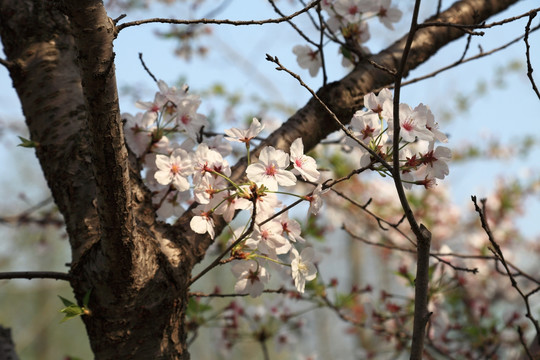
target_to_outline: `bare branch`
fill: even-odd
[[[157,83],[158,81],[156,77],[154,75],[149,69],[146,65],[143,59],[143,54],[141,53],[139,53],[139,58],[142,65],[145,70],[152,79]]]
[[[493,234],[487,221],[485,207],[486,199],[481,199],[482,208],[478,205],[476,196],[471,196],[472,201],[481,221],[481,225],[485,232],[492,246],[490,249],[497,259],[502,264],[511,283],[523,300],[526,310],[526,317],[530,320],[534,327],[536,332],[536,340],[540,342],[540,325],[537,319],[532,315],[529,298],[536,290],[525,295],[517,283],[514,276],[510,270],[503,253]]]
[[[224,19],[225,20],[209,19],[182,20],[163,18],[155,18],[124,23],[116,27],[118,33],[125,28],[134,26],[138,26],[143,24],[154,23],[181,24],[185,25],[196,24],[205,24],[228,25],[240,26],[247,25],[262,25],[266,24],[286,22],[292,19],[316,6],[320,0],[316,0],[302,9],[288,16],[272,19],[239,21]]]
[[[0,279],[50,279],[70,281],[71,279],[70,274],[66,273],[50,271],[21,271],[19,272],[0,272]]]
[[[434,77],[439,74],[445,71],[449,70],[462,64],[488,56],[505,49],[523,39],[524,35],[518,37],[501,46],[486,52],[481,52],[478,54],[465,59],[461,59],[447,66],[441,68],[431,73],[403,82],[401,86],[409,85],[413,83],[419,82],[428,78]],[[530,32],[537,31],[540,27],[540,25],[530,30]]]
[[[531,64],[530,57],[530,46],[528,41],[530,30],[531,23],[534,18],[537,14],[537,12],[535,12],[529,15],[529,19],[525,28],[525,32],[524,41],[526,45],[526,49],[527,71],[527,75],[530,80],[533,89],[539,99],[540,99],[540,93],[536,85],[532,74],[534,70]]]
[[[536,8],[517,16],[512,17],[499,21],[487,24],[461,24],[441,22],[426,22],[419,25],[419,28],[428,27],[452,27],[456,28],[461,29],[468,32],[468,28],[469,29],[486,29],[512,22],[520,19],[524,17],[528,17],[532,16],[534,17],[537,12],[540,11],[540,8]],[[484,35],[484,32],[479,32],[477,33],[473,32],[469,32],[472,35]]]

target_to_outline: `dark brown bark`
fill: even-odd
[[[14,86],[19,96],[32,140],[39,143],[36,152],[57,205],[64,216],[72,250],[72,286],[79,302],[88,290],[92,291],[89,305],[93,315],[83,317],[95,356],[99,359],[188,359],[184,318],[190,274],[193,266],[203,258],[212,241],[207,237],[194,235],[189,229],[190,212],[182,217],[174,227],[156,222],[150,196],[139,175],[137,165],[125,148],[119,112],[115,77],[113,43],[116,29],[98,0],[67,1],[65,9],[60,9],[55,1],[25,0],[0,0],[0,32]],[[345,124],[349,121],[354,111],[361,107],[364,94],[393,82],[393,76],[363,62],[348,76],[319,90],[318,94]],[[306,149],[311,149],[338,126],[313,98],[262,144],[287,149],[294,139],[302,136]],[[457,3],[439,17],[440,21],[467,24],[478,23],[504,9],[517,0],[465,0]],[[451,41],[463,35],[462,31],[452,28],[434,27],[418,31],[409,58],[408,69],[415,68]],[[405,42],[404,38],[370,59],[388,68],[397,69]],[[245,167],[241,161],[235,169],[235,176],[240,177]]]

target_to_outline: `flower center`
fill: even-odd
[[[180,171],[181,170],[179,165],[177,164],[172,164],[171,169],[170,168],[171,173],[176,174],[178,174]]]
[[[414,128],[413,120],[408,120],[402,123],[402,128],[407,131],[412,131]]]
[[[190,121],[191,120],[189,115],[185,114],[181,116],[181,122],[185,125],[187,125]]]
[[[275,176],[277,172],[276,166],[273,163],[272,165],[268,165],[266,168],[266,175]]]

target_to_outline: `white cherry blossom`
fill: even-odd
[[[208,204],[204,205],[200,205],[193,210],[196,215],[191,219],[190,224],[191,229],[195,232],[199,234],[203,234],[208,233],[213,240],[215,233],[214,226],[214,222],[212,218],[212,207]]]
[[[273,147],[269,146],[262,149],[257,163],[252,164],[247,167],[246,172],[248,179],[260,185],[263,185],[271,191],[277,191],[278,187],[278,184],[284,186],[291,186],[296,184],[296,178],[293,173],[287,170],[286,169],[289,164],[289,155],[281,150],[277,150]]]
[[[298,292],[303,293],[305,289],[305,285],[306,281],[310,281],[316,278],[317,271],[315,266],[313,262],[315,254],[313,248],[307,247],[299,254],[297,250],[294,247],[291,251],[292,260],[291,264],[292,272],[292,277]]]
[[[257,118],[253,118],[253,120],[248,130],[243,130],[235,128],[225,130],[226,135],[225,139],[235,142],[242,142],[248,144],[254,138],[264,129],[264,125],[261,124]]]
[[[244,261],[239,261],[234,264],[231,269],[233,273],[238,279],[235,288],[235,292],[239,294],[248,294],[252,297],[259,297],[263,292],[265,283],[269,282],[270,275],[265,268],[253,260],[248,260]]]
[[[187,177],[193,173],[193,166],[191,156],[184,150],[179,148],[174,150],[170,156],[160,154],[156,155],[156,165],[158,170],[154,175],[155,178],[160,184],[165,185],[172,183],[177,190],[182,191],[188,190],[190,187]]]
[[[304,148],[302,138],[298,138],[290,145],[290,160],[294,167],[294,168],[305,180],[313,182],[317,181],[320,175],[319,170],[318,172],[317,168],[316,160],[311,157],[304,154]]]
[[[300,67],[304,69],[308,69],[311,76],[315,77],[322,66],[322,62],[320,52],[312,49],[309,45],[297,45],[293,47],[293,52],[297,57],[297,61]]]

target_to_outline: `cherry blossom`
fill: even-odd
[[[397,23],[401,19],[402,13],[399,9],[390,6],[391,0],[379,0],[378,9],[376,9],[377,16],[382,24],[390,30],[394,30],[393,23]]]
[[[180,97],[176,97],[174,102],[177,106],[176,111],[176,123],[180,130],[185,131],[188,136],[196,141],[198,137],[202,127],[210,125],[203,114],[196,113],[201,101],[198,96],[192,95],[188,95]]]
[[[316,188],[313,191],[311,195],[308,195],[304,197],[310,202],[310,206],[308,212],[314,215],[317,215],[319,211],[322,206],[322,200],[321,195],[330,190],[328,189],[322,190],[322,184],[318,184]]]
[[[263,185],[271,191],[277,191],[278,187],[278,184],[284,186],[291,186],[296,184],[296,178],[292,172],[285,170],[289,163],[289,155],[281,150],[277,150],[273,147],[269,146],[262,149],[257,163],[249,165],[246,170],[247,178],[259,185]]]
[[[261,124],[257,118],[253,118],[253,120],[248,130],[243,130],[235,128],[225,130],[226,135],[225,139],[235,142],[241,142],[246,143],[246,147],[253,138],[254,138],[264,129],[264,125]]]
[[[377,96],[373,93],[366,94],[364,97],[364,106],[369,110],[373,112],[378,114],[379,118],[386,118],[387,120],[393,118],[393,96],[389,89],[383,88]]]
[[[162,155],[160,154],[156,155],[156,165],[158,169],[154,176],[158,183],[165,185],[172,183],[178,191],[183,191],[188,190],[190,187],[187,177],[193,173],[193,166],[191,156],[184,150],[180,148],[174,150],[170,156]]]
[[[193,191],[195,200],[200,204],[206,204],[210,203],[210,200],[216,197],[216,195],[220,194],[220,190],[227,188],[227,182],[221,177],[214,177],[210,176],[208,177],[203,177],[197,184]]]
[[[305,180],[313,182],[317,181],[320,175],[317,169],[317,165],[315,160],[311,156],[304,155],[304,148],[303,143],[301,138],[298,138],[291,144],[290,149],[290,160],[294,167],[294,168]]]
[[[236,293],[241,294],[248,294],[253,298],[261,295],[264,290],[264,284],[269,281],[270,275],[267,270],[254,260],[248,260],[244,261],[239,261],[234,264],[231,269],[233,273],[238,279],[234,288]]]
[[[301,226],[296,220],[290,219],[288,215],[288,211],[286,211],[280,215],[279,220],[282,226],[283,233],[287,234],[289,240],[293,242],[299,241],[300,242],[306,242],[301,236]]]
[[[124,133],[127,145],[135,154],[139,158],[145,154],[149,147],[152,141],[152,132],[155,127],[152,127],[153,121],[143,117],[143,113],[138,113],[134,116],[127,113],[122,114],[122,119],[125,120],[124,127]]]
[[[191,229],[195,232],[199,234],[203,234],[208,233],[213,240],[215,233],[214,226],[214,222],[212,218],[212,207],[208,204],[197,206],[193,211],[196,215],[191,219],[190,224]]]
[[[160,201],[161,205],[156,212],[159,220],[165,220],[173,216],[180,216],[185,210],[182,204],[189,200],[192,197],[189,191],[180,192],[178,191],[168,191],[164,199],[162,199],[155,197],[156,199]]]
[[[292,247],[288,240],[282,235],[283,231],[281,223],[275,220],[273,220],[263,225],[255,225],[255,228],[252,237],[246,241],[246,245],[251,248],[256,248],[264,254],[272,258],[278,255],[286,254],[290,251]]]
[[[413,110],[408,104],[400,104],[399,107],[400,136],[404,141],[411,142],[415,141],[416,137],[420,139],[431,141],[433,138],[433,133],[426,128],[427,117],[427,113],[423,107],[418,107]],[[389,130],[392,137],[393,134],[393,122],[389,122]]]
[[[425,107],[426,117],[426,128],[432,132],[435,139],[439,141],[444,143],[448,142],[447,136],[442,132],[439,129],[439,124],[435,122],[433,114],[428,106],[424,105],[420,103],[417,108],[421,109],[419,108]]]
[[[320,52],[316,50],[312,50],[309,45],[297,45],[293,48],[293,52],[297,57],[297,61],[300,67],[304,69],[308,69],[311,76],[315,77],[322,65],[322,61],[321,59]]]
[[[291,251],[292,263],[291,261],[292,275],[293,279],[298,292],[303,293],[305,288],[306,281],[310,281],[315,279],[317,271],[315,266],[313,263],[315,253],[312,247],[305,248],[300,254],[294,247]]]
[[[351,120],[351,127],[354,132],[356,137],[360,140],[367,145],[382,132],[382,129],[378,114],[370,111],[366,112],[362,110],[358,110],[353,116]],[[357,146],[356,142],[351,139],[347,139],[346,143],[350,145]]]
[[[200,143],[194,155],[194,178],[193,180],[196,187],[204,176],[214,176],[213,171],[228,176],[231,174],[230,166],[220,153],[215,150],[210,149],[206,143]]]
[[[371,7],[369,3],[364,1],[352,0],[337,0],[334,4],[334,11],[348,22],[353,23],[360,21],[362,14],[368,11],[370,11]]]
[[[446,175],[450,174],[447,162],[451,160],[451,150],[448,148],[443,146],[439,146],[433,151],[433,143],[431,143],[429,151],[422,156],[422,162],[427,165],[426,171],[428,176],[440,179],[444,179]]]

